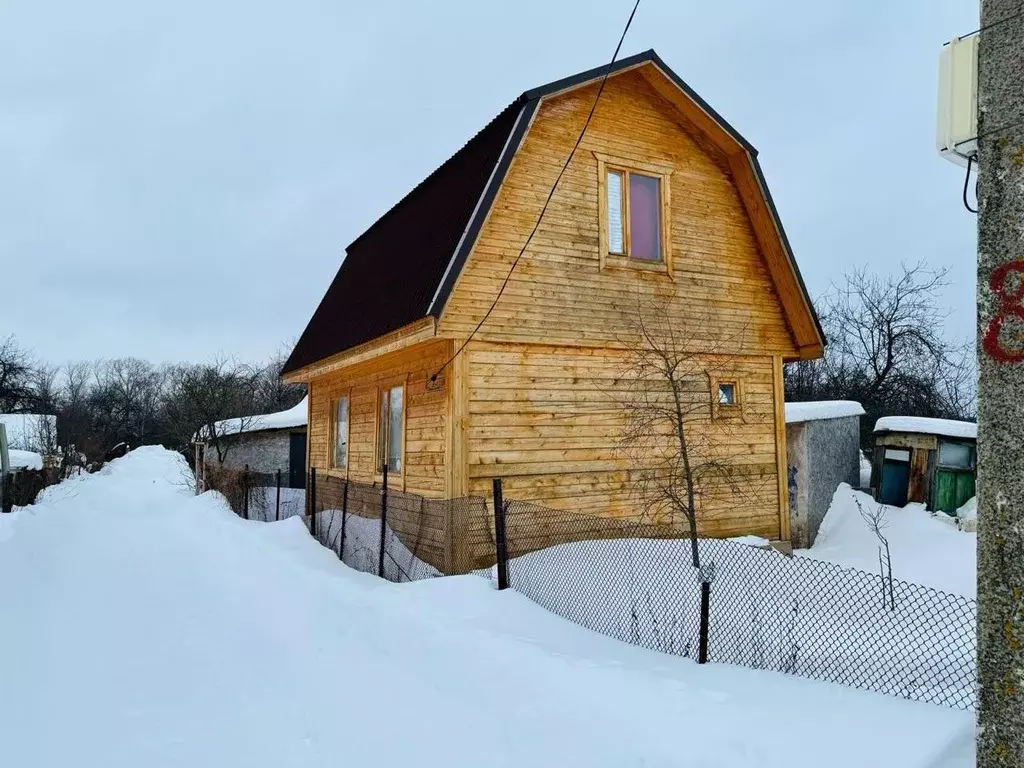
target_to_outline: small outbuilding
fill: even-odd
[[[786,402],[785,409],[791,540],[793,548],[807,548],[813,544],[837,487],[843,482],[857,488],[860,482],[860,455],[859,450],[860,418],[865,412],[860,403],[851,401]]]
[[[202,479],[208,467],[241,469],[247,466],[252,472],[271,473],[282,470],[283,482],[293,489],[305,487],[308,399],[304,398],[297,405],[284,411],[248,417],[228,419],[215,423],[211,435],[200,433],[195,442],[197,476]]]
[[[953,514],[975,494],[977,424],[968,422],[919,417],[885,417],[877,421],[874,431],[875,447],[872,465],[872,485],[876,490],[876,498],[883,503],[895,506],[903,506],[911,502],[924,503],[928,510]]]

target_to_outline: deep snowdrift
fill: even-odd
[[[882,533],[889,541],[894,578],[973,598],[976,598],[976,533],[958,530],[953,519],[941,514],[932,514],[919,504],[911,504],[902,508],[884,505],[887,524]],[[814,544],[810,549],[800,550],[797,554],[875,573],[879,572],[878,539],[869,529],[860,515],[855,499],[868,509],[879,505],[868,494],[854,490],[845,483],[838,486]]]
[[[182,461],[163,449],[138,449],[101,472],[49,488],[37,505],[0,518],[0,708],[0,743],[5,763],[22,768],[86,765],[110,768],[232,766],[615,766],[968,766],[973,762],[973,718],[970,714],[766,672],[692,662],[630,647],[563,621],[511,591],[498,594],[488,581],[472,576],[394,585],[347,569],[309,537],[298,518],[278,523],[245,522],[231,514],[217,494],[189,497]]]

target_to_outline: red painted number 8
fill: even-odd
[[[983,348],[989,356],[1002,362],[1024,362],[1024,344],[1018,343],[1008,350],[1000,336],[1006,319],[1013,317],[1024,325],[1024,261],[1015,261],[1000,266],[994,270],[990,279],[990,287],[998,298],[998,307],[986,330],[983,341]],[[1017,286],[1011,292],[1008,288],[1007,279],[1013,272],[1018,274]]]

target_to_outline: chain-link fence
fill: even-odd
[[[248,469],[207,466],[203,475],[202,486],[199,490],[215,490],[223,494],[232,510],[238,515],[246,519],[268,522],[296,516],[306,516],[306,491],[302,488],[294,488],[288,471],[259,472]]]
[[[375,483],[362,483],[314,469],[307,474],[305,489],[291,488],[288,471],[256,472],[248,469],[206,468],[203,487],[223,493],[233,511],[243,518],[268,522],[301,515],[313,538],[336,553],[347,566],[397,582],[488,570],[495,562],[493,518],[485,498],[433,499],[387,487],[385,478]]]
[[[697,658],[700,645],[702,576],[710,582],[706,644],[708,660],[790,673],[968,710],[975,706],[976,604],[968,598],[807,558],[786,556],[771,549],[727,540],[699,539],[700,570],[695,569],[688,525],[591,516],[510,500],[505,504],[509,585],[549,610],[594,630],[646,648]]]
[[[290,488],[288,473],[222,469],[206,473],[206,486],[223,492],[235,513],[252,520],[271,521],[300,515],[312,535],[350,567],[398,582],[474,572],[491,574],[549,610],[586,627],[630,643],[671,654],[778,671],[964,709],[975,708],[976,604],[968,598],[812,559],[786,556],[768,548],[729,540],[700,539],[696,547],[701,566],[697,569],[686,523],[586,515],[513,500],[504,503],[505,514],[495,519],[492,505],[482,497],[432,499],[385,486],[386,479],[364,484],[312,469],[303,490]]]

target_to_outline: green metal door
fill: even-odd
[[[936,508],[951,515],[968,500],[975,495],[975,479],[973,471],[961,471],[945,469],[939,469],[937,479]]]

